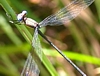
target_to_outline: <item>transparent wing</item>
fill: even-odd
[[[35,30],[32,42],[32,46],[34,47],[37,54],[42,61],[42,49],[40,41],[38,37],[38,28],[36,26]]]
[[[42,27],[48,25],[54,26],[55,25],[63,25],[61,24],[66,23],[70,21],[76,17],[80,12],[86,8],[95,1],[93,0],[73,0],[70,4],[63,8],[55,14],[53,15],[51,15],[49,16],[39,23],[40,26]]]
[[[25,64],[23,70],[21,74],[21,76],[39,76],[40,70],[39,70],[37,65],[33,59],[32,58],[31,54],[30,52],[28,56]],[[39,54],[39,58],[41,59],[42,62],[42,49],[39,38],[38,37],[38,28],[36,26],[35,30],[32,42],[32,46],[34,47],[37,54],[38,56]]]
[[[39,70],[37,65],[33,59],[31,55],[31,53],[29,53],[26,61],[24,67],[22,71],[21,76],[39,76],[40,70]]]

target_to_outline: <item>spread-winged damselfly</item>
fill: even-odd
[[[28,18],[26,17],[27,11],[21,11],[23,12],[17,15],[18,22],[24,22],[24,24],[31,27],[35,29],[34,37],[32,43],[33,47],[36,48],[36,46],[37,46],[39,50],[38,53],[40,53],[40,57],[41,59],[41,45],[39,45],[40,46],[39,48],[38,46],[38,41],[39,43],[40,44],[40,42],[38,40],[38,33],[53,47],[68,61],[82,76],[86,76],[86,74],[81,71],[73,62],[60,51],[52,42],[48,39],[47,38],[39,29],[42,27],[49,25],[51,26],[60,25],[64,24],[72,20],[78,15],[80,14],[80,12],[86,8],[94,2],[94,0],[73,0],[71,3],[60,10],[56,13],[47,17],[42,21],[39,23],[38,23],[34,20],[30,18]]]

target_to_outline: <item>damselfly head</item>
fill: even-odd
[[[26,16],[27,12],[27,11],[24,10],[24,12],[23,10],[21,14],[20,12],[17,16],[17,19],[19,22],[22,21],[25,16]]]

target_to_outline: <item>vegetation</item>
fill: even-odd
[[[36,62],[40,70],[40,76],[58,76],[56,75],[63,76],[81,76],[69,63],[65,61],[65,59],[58,54],[55,49],[47,43],[44,39],[39,36],[39,38],[41,42],[43,54],[43,61],[41,62],[42,61],[38,58],[37,60],[38,55],[35,52],[34,47],[33,49],[31,45],[32,37],[34,32],[33,31],[34,29],[27,27],[24,25],[13,24],[9,22],[9,19],[6,13],[10,16],[11,16],[13,20],[16,20],[16,14],[20,13],[22,10],[26,10],[28,11],[28,15],[27,16],[32,18],[38,22],[42,21],[44,18],[50,15],[55,13],[55,12],[68,4],[68,0],[67,1],[65,0],[1,0],[0,3],[1,4],[0,11],[0,76],[20,76],[20,74],[22,71],[25,61],[30,50],[32,50],[33,58]],[[92,5],[85,10],[76,18],[72,21],[67,24],[60,26],[53,26],[55,27],[48,26],[41,28],[41,30],[48,38],[49,39],[68,57],[83,71],[89,76],[95,76],[100,75],[100,28],[99,19],[100,21],[100,3],[99,5],[100,1],[98,0],[96,0]]]

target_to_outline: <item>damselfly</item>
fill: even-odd
[[[52,46],[67,60],[82,76],[86,76],[87,75],[83,73],[73,62],[60,51],[51,41],[46,38],[46,35],[45,37],[39,29],[40,28],[48,25],[53,26],[57,25],[61,25],[70,21],[74,19],[79,13],[90,5],[95,1],[93,0],[73,0],[70,4],[63,8],[55,14],[51,15],[47,17],[42,21],[39,23],[38,23],[32,19],[30,18],[28,18],[26,17],[27,11],[21,11],[23,12],[17,15],[18,22],[23,22],[28,26],[33,27],[31,28],[35,28],[34,39],[33,38],[34,45],[33,46],[35,49],[38,44],[38,39],[37,41],[38,37],[38,33]],[[37,52],[41,53],[41,46],[38,48],[40,50]],[[40,57],[41,59],[41,54]]]

